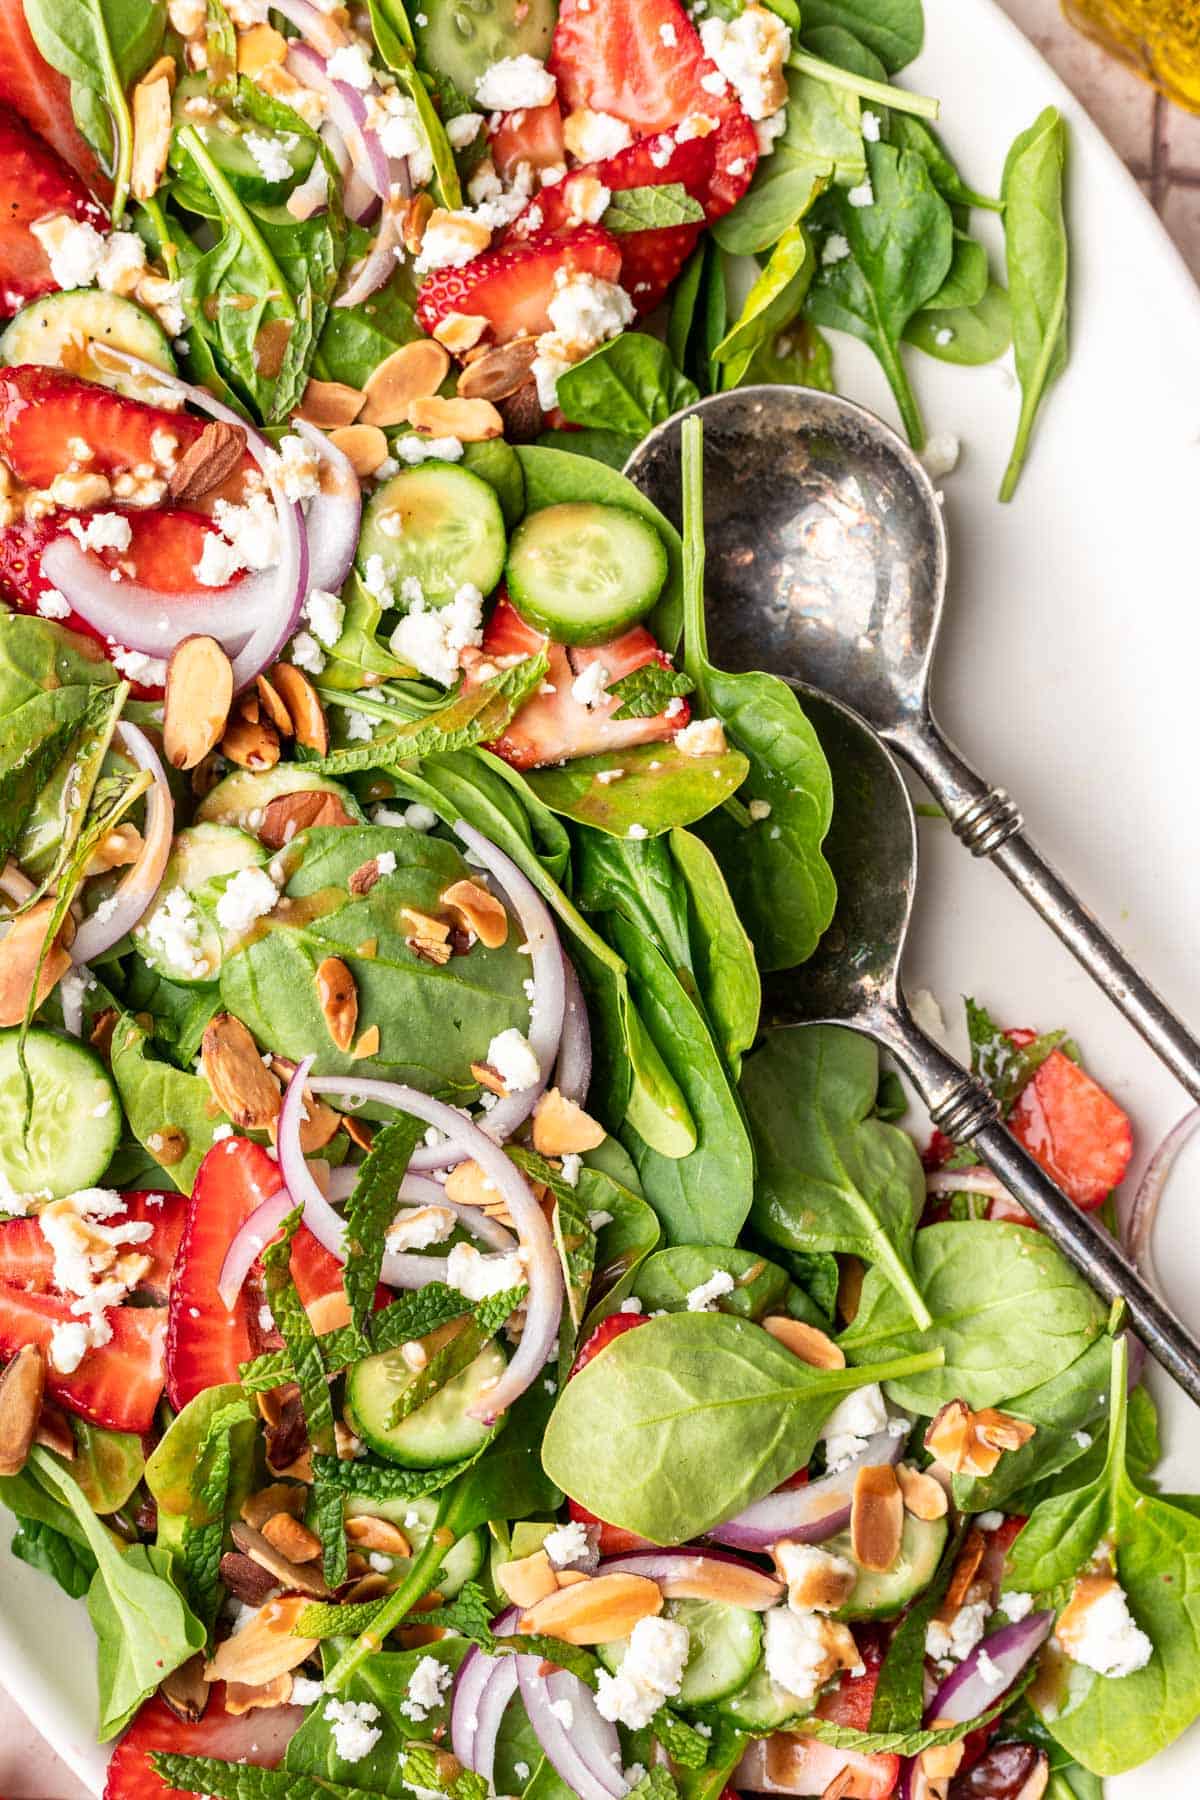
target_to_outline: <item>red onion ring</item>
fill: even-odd
[[[112,896],[80,925],[70,948],[71,961],[78,966],[104,953],[130,932],[147,911],[159,887],[171,849],[174,821],[174,805],[162,762],[146,735],[137,726],[121,721],[116,728],[116,736],[139,769],[150,771],[154,781],[146,796],[145,829],[142,848],[135,862],[126,870]]]
[[[436,1205],[453,1213],[458,1221],[474,1236],[490,1248],[502,1253],[512,1253],[518,1249],[518,1242],[505,1227],[480,1209],[450,1200],[438,1183],[420,1176],[406,1176],[401,1184],[397,1198],[401,1206],[406,1203],[415,1207]],[[330,1199],[341,1202],[352,1192],[358,1177],[358,1166],[343,1165],[331,1171],[328,1186]]]
[[[377,133],[368,126],[365,99],[356,88],[329,76],[325,57],[310,45],[292,43],[287,53],[286,68],[303,85],[325,97],[331,119],[341,132],[355,168],[381,200],[388,200],[391,186],[391,170]]]
[[[349,285],[333,302],[335,308],[353,307],[368,298],[388,281],[397,268],[397,249],[401,242],[396,210],[386,202],[382,210],[379,227],[372,244]]]
[[[1138,1187],[1127,1221],[1125,1235],[1127,1252],[1146,1279],[1161,1294],[1161,1284],[1154,1265],[1152,1245],[1153,1230],[1161,1197],[1174,1164],[1200,1123],[1200,1106],[1183,1115],[1155,1151]]]
[[[465,1158],[474,1159],[495,1185],[517,1231],[529,1289],[526,1320],[516,1352],[496,1384],[469,1414],[490,1424],[532,1384],[555,1349],[563,1301],[563,1276],[550,1228],[524,1176],[491,1138],[454,1108],[409,1086],[373,1078],[317,1077],[307,1083],[314,1094],[361,1095],[412,1115],[444,1132]],[[279,1155],[283,1157],[283,1127],[281,1114]],[[289,1088],[289,1096],[300,1078],[299,1069]],[[298,1129],[294,1141],[298,1151]]]
[[[282,0],[276,8],[322,56],[327,57],[349,41],[346,33],[332,16],[307,0]]]
[[[868,1440],[862,1453],[841,1472],[795,1488],[777,1490],[706,1534],[710,1539],[742,1550],[763,1551],[784,1538],[811,1544],[823,1542],[848,1526],[856,1474],[861,1467],[899,1463],[905,1449],[905,1439],[884,1431]]]
[[[273,576],[261,575],[237,580],[226,589],[197,588],[167,596],[127,578],[114,583],[107,568],[84,551],[72,535],[65,533],[48,544],[42,556],[42,569],[47,579],[69,599],[74,610],[102,637],[125,648],[161,659],[181,637],[199,632],[217,638],[223,645],[240,644],[248,637],[256,611],[275,585]]]
[[[348,457],[319,430],[304,420],[295,419],[292,426],[317,457],[320,465],[320,491],[306,504],[305,529],[309,544],[308,588],[339,592],[353,564],[361,524],[362,496],[360,484]]]
[[[936,1720],[948,1724],[964,1724],[989,1708],[1011,1687],[1050,1634],[1055,1618],[1054,1611],[1048,1610],[1032,1614],[1017,1623],[1008,1625],[982,1640],[942,1683],[927,1711],[926,1725]],[[980,1660],[985,1654],[988,1660],[1003,1677],[1003,1682],[988,1682],[980,1672]]]
[[[11,857],[0,870],[0,893],[15,906],[23,906],[35,891],[35,884],[27,877]]]
[[[927,1194],[962,1192],[982,1194],[997,1200],[1012,1201],[1010,1192],[993,1172],[987,1169],[966,1168],[958,1170],[939,1170],[928,1173],[925,1178]]]
[[[543,1677],[539,1673],[541,1660],[531,1655],[517,1655],[519,1689],[531,1725],[550,1763],[578,1800],[619,1800],[628,1790],[623,1774],[620,1743],[616,1727],[601,1717],[590,1689],[575,1676],[558,1669]],[[573,1715],[571,1727],[566,1726],[551,1708],[566,1701]]]
[[[555,1072],[555,1084],[564,1097],[581,1106],[585,1104],[590,1082],[592,1059],[590,1025],[581,986],[573,964],[564,951],[562,956],[565,994],[562,1032]]]
[[[293,1198],[286,1187],[281,1187],[276,1193],[259,1204],[244,1222],[229,1245],[223,1260],[217,1283],[217,1292],[227,1311],[232,1312],[250,1269],[256,1259],[271,1241],[294,1205]]]
[[[742,1558],[723,1552],[666,1551],[651,1549],[603,1559],[598,1572],[605,1574],[626,1573],[643,1576],[657,1583],[666,1599],[717,1599],[723,1597],[716,1591],[723,1577],[728,1578],[731,1569],[736,1570],[745,1580],[736,1598],[730,1593],[728,1603],[750,1611],[764,1612],[784,1598],[784,1584]]]
[[[493,1784],[496,1741],[504,1709],[518,1686],[515,1656],[491,1657],[477,1647],[472,1647],[463,1660],[455,1677],[450,1716],[451,1744],[455,1755],[464,1766],[485,1777],[490,1788]],[[492,1621],[492,1631],[499,1635],[515,1629],[519,1608],[509,1608]]]

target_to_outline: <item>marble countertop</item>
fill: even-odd
[[[1086,108],[1122,156],[1177,243],[1194,274],[1200,280],[1200,119],[1168,104],[1149,87],[1079,35],[1063,20],[1055,0],[998,0],[1025,31]],[[7,1800],[89,1800],[88,1793],[63,1765],[6,1694],[0,1693],[0,1794]]]

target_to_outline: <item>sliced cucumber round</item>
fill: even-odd
[[[717,1701],[717,1710],[741,1728],[755,1732],[776,1731],[812,1711],[816,1702],[814,1698],[804,1703],[775,1683],[766,1672],[765,1662],[760,1662],[744,1685]]]
[[[462,1371],[409,1416],[394,1426],[388,1424],[398,1397],[419,1377],[405,1363],[399,1351],[385,1351],[361,1360],[349,1373],[346,1391],[346,1410],[358,1435],[381,1456],[409,1467],[435,1467],[473,1454],[488,1440],[494,1429],[469,1416],[469,1409],[503,1373],[507,1358],[494,1340]]]
[[[667,1600],[662,1614],[688,1627],[689,1651],[677,1700],[684,1707],[709,1705],[744,1687],[761,1657],[763,1629],[760,1616],[753,1611],[713,1601]],[[597,1645],[597,1654],[610,1670],[617,1672],[627,1650],[628,1639]]]
[[[271,202],[283,201],[298,182],[302,182],[311,169],[317,149],[311,134],[276,130],[226,107],[204,122],[204,148],[243,199]],[[185,76],[177,85],[174,98],[174,126],[195,125],[195,121],[187,110],[187,103],[197,97],[212,100],[206,76],[202,73]],[[177,173],[187,175],[192,163],[185,146],[173,135],[170,161]],[[281,172],[286,162],[288,173],[272,175],[265,172],[277,164]],[[259,149],[262,160],[255,156],[247,140],[252,137]]]
[[[134,939],[145,962],[173,984],[202,985],[217,981],[227,945],[210,902],[216,900],[220,878],[263,863],[267,854],[256,838],[235,827],[215,822],[200,822],[177,833],[156,899],[134,931]],[[182,890],[185,900],[178,899],[176,890]]]
[[[107,346],[130,353],[168,374],[177,372],[170,341],[154,317],[131,299],[97,289],[78,289],[46,295],[26,305],[16,314],[0,336],[0,365],[32,364],[57,367],[135,399],[143,397],[144,379],[93,357],[93,346]]]
[[[369,1516],[386,1519],[403,1531],[416,1555],[423,1549],[437,1523],[437,1502],[428,1496],[406,1500],[383,1500],[360,1496],[347,1496],[345,1512],[347,1518]],[[454,1597],[466,1582],[477,1577],[484,1563],[486,1548],[484,1533],[480,1530],[470,1532],[455,1542],[444,1554],[437,1591],[448,1599]],[[401,1578],[409,1566],[409,1559],[395,1558],[395,1573]]]
[[[660,595],[668,574],[667,550],[653,524],[628,509],[592,502],[567,502],[546,507],[527,516],[512,537],[505,573],[509,597],[524,619],[559,643],[582,646],[604,643],[621,634],[651,611]]]
[[[25,1131],[26,1091],[19,1056],[20,1028],[0,1030],[0,1176],[12,1192],[20,1196],[58,1198],[98,1185],[120,1141],[122,1113],[116,1089],[101,1059],[84,1044],[45,1028],[31,1027],[26,1034],[24,1056],[32,1091],[31,1115]]]
[[[898,1613],[929,1585],[937,1568],[947,1538],[948,1526],[945,1518],[928,1521],[919,1520],[906,1512],[900,1550],[893,1567],[883,1573],[864,1568],[854,1556],[848,1531],[829,1539],[823,1548],[832,1555],[839,1555],[854,1563],[859,1572],[849,1602],[833,1616],[843,1620],[889,1618]]]
[[[504,568],[506,537],[502,513],[495,490],[481,478],[453,464],[433,462],[402,470],[376,492],[364,510],[357,565],[365,573],[372,557],[380,558],[396,604],[406,610],[409,603],[402,589],[406,579],[417,582],[427,604],[437,607],[451,600],[461,586],[472,583],[485,597],[497,586]]]
[[[543,61],[548,54],[556,20],[555,0],[427,0],[414,19],[418,67],[436,71],[466,99],[473,102],[478,79],[497,61],[527,53]]]
[[[281,764],[264,771],[236,770],[215,786],[203,799],[196,811],[196,820],[234,826],[253,834],[261,824],[263,813],[272,800],[297,792],[326,792],[336,797],[354,823],[365,823],[365,816],[349,790],[336,781],[296,764]]]

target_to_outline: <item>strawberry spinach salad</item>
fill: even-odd
[[[113,1746],[105,1798],[699,1800],[751,1792],[919,1800],[1095,1800],[1101,1779],[1153,1757],[1200,1713],[1191,1598],[1200,1534],[1194,1499],[1156,1491],[1157,1423],[1137,1346],[964,1145],[914,1142],[897,1079],[850,1033],[765,1025],[761,974],[801,968],[834,918],[829,767],[792,690],[771,674],[722,671],[706,646],[698,421],[685,422],[682,536],[619,471],[644,432],[703,393],[751,381],[832,382],[828,328],[864,336],[881,359],[914,442],[924,435],[903,345],[966,363],[1014,350],[1024,403],[1007,492],[1066,347],[1061,119],[1049,112],[1014,144],[996,200],[969,189],[929,124],[937,105],[892,80],[921,46],[919,0],[681,6],[666,0],[402,7],[6,0],[0,8],[0,306],[0,1085],[0,1498],[16,1522],[11,1551],[86,1605],[95,1636],[99,1739]],[[1131,1124],[1061,1033],[1002,1028],[968,1001],[972,1054],[1021,1138],[1080,1207],[1108,1209],[1132,1157]],[[1003,213],[1008,292],[970,229],[979,209]]]

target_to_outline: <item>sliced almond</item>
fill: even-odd
[[[309,378],[297,415],[307,422],[322,429],[332,429],[352,424],[362,411],[365,403],[364,392],[343,383]]]
[[[932,1476],[905,1464],[900,1464],[896,1471],[905,1509],[913,1516],[924,1521],[931,1521],[945,1516],[948,1509],[948,1498],[941,1484]]]
[[[450,938],[450,926],[443,921],[414,907],[404,906],[401,910],[401,915],[415,936],[443,943]]]
[[[11,1359],[0,1374],[0,1476],[15,1476],[23,1468],[37,1431],[42,1405],[45,1377],[45,1361],[41,1348],[28,1342]]]
[[[670,1574],[657,1582],[665,1599],[710,1600],[753,1611],[765,1611],[781,1599],[784,1591],[782,1582],[750,1566],[711,1557],[688,1558],[679,1556]]]
[[[250,721],[233,714],[228,720],[220,745],[221,752],[227,760],[251,771],[263,771],[275,766],[280,756],[279,733],[265,720]]]
[[[77,1445],[68,1416],[48,1397],[44,1397],[34,1434],[34,1442],[55,1452],[69,1462],[74,1460],[77,1452]]]
[[[172,83],[156,64],[134,88],[132,98],[133,147],[130,168],[130,191],[134,198],[142,201],[152,198],[161,183],[166,170],[172,130]]]
[[[406,422],[413,402],[435,394],[449,371],[451,359],[447,349],[430,339],[422,338],[401,346],[376,367],[364,386],[365,403],[359,416],[362,424],[389,428]]]
[[[972,1527],[960,1550],[942,1601],[935,1616],[943,1623],[951,1622],[968,1597],[981,1563],[986,1547],[983,1535],[976,1527]]]
[[[1019,1449],[1032,1439],[1036,1431],[1034,1424],[989,1407],[973,1414],[973,1427],[976,1438],[987,1447],[1002,1451]]]
[[[532,1608],[549,1595],[556,1592],[558,1588],[554,1569],[544,1549],[540,1549],[524,1558],[499,1564],[496,1571],[496,1580],[512,1603],[525,1609]]]
[[[219,1105],[233,1123],[241,1129],[265,1129],[278,1115],[282,1102],[278,1082],[264,1065],[250,1032],[242,1022],[229,1013],[219,1013],[211,1019],[203,1034],[201,1049],[202,1070]]]
[[[379,1053],[381,1038],[379,1026],[375,1024],[370,1026],[362,1033],[353,1049],[352,1055],[357,1060],[373,1057]]]
[[[232,1716],[242,1716],[256,1709],[272,1708],[287,1705],[291,1698],[292,1686],[292,1674],[285,1671],[268,1682],[252,1685],[236,1681],[226,1682],[224,1698],[225,1711]]]
[[[284,63],[287,52],[287,40],[269,24],[260,23],[238,32],[236,64],[238,73],[253,77],[261,74],[267,67]]]
[[[321,1008],[330,1037],[341,1051],[348,1052],[353,1042],[358,1016],[358,991],[353,975],[342,959],[330,956],[324,959],[316,971],[316,987]]]
[[[904,1526],[904,1505],[894,1469],[889,1464],[861,1467],[856,1476],[851,1506],[851,1539],[854,1556],[863,1567],[876,1572],[885,1572],[892,1568],[899,1554]]]
[[[259,674],[256,678],[255,685],[258,699],[262,710],[270,722],[282,736],[291,737],[293,733],[291,716],[281,697],[265,675]]]
[[[965,1748],[962,1740],[954,1743],[933,1746],[921,1753],[919,1759],[921,1771],[928,1783],[947,1783],[957,1771],[963,1759]]]
[[[377,883],[381,875],[378,858],[372,858],[351,873],[347,882],[347,889],[350,894],[356,897],[366,896]]]
[[[308,1303],[305,1309],[315,1333],[319,1336],[341,1329],[350,1324],[352,1317],[344,1289],[340,1286],[325,1295],[318,1296]]]
[[[472,1159],[465,1159],[454,1166],[447,1176],[445,1186],[446,1197],[456,1204],[485,1208],[497,1202],[500,1198],[499,1190],[486,1174],[479,1164]]]
[[[381,428],[374,424],[362,422],[337,428],[330,435],[331,442],[346,456],[359,480],[366,480],[373,476],[389,455],[388,442]]]
[[[581,1153],[598,1147],[606,1137],[605,1129],[573,1101],[565,1097],[556,1086],[546,1090],[536,1104],[533,1115],[532,1136],[535,1149],[543,1156],[555,1157]]]
[[[210,1695],[210,1689],[204,1678],[204,1656],[198,1652],[173,1671],[159,1684],[158,1693],[173,1714],[185,1724],[195,1724],[203,1717]]]
[[[167,483],[168,497],[176,503],[191,503],[214,490],[235,470],[245,453],[247,440],[244,427],[221,421],[209,421],[200,435],[179,458],[172,470]]]
[[[287,1589],[295,1589],[312,1598],[327,1598],[329,1590],[319,1570],[313,1568],[309,1560],[297,1562],[276,1548],[263,1533],[241,1521],[236,1521],[231,1528],[231,1537],[236,1548],[273,1576],[280,1585]],[[279,1515],[290,1519],[289,1514]]]
[[[370,1571],[358,1579],[344,1594],[344,1600],[351,1605],[379,1598],[388,1592],[392,1584],[386,1576],[376,1571]]]
[[[844,1352],[825,1332],[803,1321],[784,1316],[768,1317],[762,1321],[763,1329],[798,1358],[810,1366],[823,1369],[838,1369],[846,1367]]]
[[[241,1552],[231,1551],[222,1555],[219,1571],[222,1583],[232,1597],[249,1606],[258,1606],[278,1592],[280,1584],[270,1572]]]
[[[260,1686],[298,1667],[318,1646],[319,1640],[296,1636],[292,1629],[300,1613],[308,1602],[302,1593],[267,1601],[238,1633],[222,1642],[205,1668],[206,1679]]]
[[[508,1090],[498,1072],[492,1065],[480,1062],[471,1062],[470,1069],[473,1077],[484,1089],[500,1098],[507,1097]]]
[[[262,1523],[261,1532],[268,1543],[290,1562],[300,1564],[311,1562],[322,1554],[321,1538],[288,1511],[281,1511]]]
[[[441,904],[458,914],[464,929],[471,932],[488,948],[497,948],[506,944],[509,928],[508,912],[501,901],[478,883],[471,880],[461,880],[452,884],[440,897]]]
[[[233,696],[233,676],[231,663],[221,644],[207,635],[192,635],[181,640],[172,651],[167,668],[163,722],[163,749],[170,764],[179,770],[195,768],[221,741]]]
[[[855,1780],[855,1771],[850,1765],[846,1765],[833,1776],[822,1792],[820,1800],[841,1800],[848,1795]]]
[[[354,1145],[365,1152],[370,1150],[374,1137],[374,1128],[367,1122],[348,1114],[342,1114],[340,1122],[342,1130]]]
[[[297,742],[323,756],[329,751],[329,733],[323,707],[314,687],[305,674],[295,664],[277,663],[271,671],[269,679],[282,700],[291,718],[293,733]]]
[[[408,421],[419,434],[436,437],[452,436],[463,442],[483,441],[502,436],[504,432],[504,420],[491,401],[480,399],[446,398],[431,396],[412,400],[407,410]]]
[[[814,1546],[785,1539],[776,1543],[772,1552],[777,1571],[787,1583],[789,1605],[796,1611],[830,1613],[839,1610],[850,1597],[857,1582],[857,1571],[847,1559]]]
[[[477,346],[484,335],[491,330],[491,322],[484,316],[452,312],[444,316],[434,328],[432,336],[455,355],[462,355]]]
[[[278,796],[267,804],[256,832],[261,843],[274,850],[283,848],[298,832],[316,827],[349,827],[354,823],[337,794],[321,790],[300,790],[289,794]]]
[[[74,936],[74,923],[69,913],[63,919],[38,971],[38,966],[57,901],[48,896],[14,919],[0,942],[0,1025],[8,1027],[20,1025],[24,1020],[37,973],[37,991],[34,1007],[41,1005],[71,965],[68,947]]]
[[[420,959],[436,966],[446,966],[453,955],[453,947],[450,942],[428,937],[414,935],[405,939],[406,946]]]
[[[514,338],[488,350],[462,370],[457,381],[457,393],[461,398],[494,401],[508,398],[524,385],[529,377],[533,362],[538,353],[537,338]]]
[[[126,867],[137,861],[143,847],[143,840],[141,834],[134,825],[126,823],[117,826],[97,844],[90,857],[84,871],[85,876],[90,877],[118,867]]]
[[[586,1583],[554,1591],[521,1614],[518,1631],[547,1636],[578,1645],[602,1643],[629,1636],[639,1619],[660,1614],[665,1599],[657,1583],[641,1576],[620,1573],[595,1577]]]
[[[273,1483],[246,1498],[241,1507],[241,1516],[244,1521],[260,1531],[265,1521],[285,1512],[298,1519],[304,1511],[308,1500],[305,1491],[301,1486],[282,1483]]]
[[[346,1535],[350,1542],[368,1552],[378,1552],[400,1558],[409,1558],[412,1554],[412,1548],[409,1540],[397,1526],[386,1519],[362,1514],[346,1521]]]
[[[942,1407],[926,1431],[925,1444],[937,1461],[951,1472],[979,1476],[991,1475],[1005,1451],[1018,1449],[1033,1437],[1036,1429],[1033,1424],[993,1409],[973,1413],[960,1398]]]
[[[420,250],[427,224],[435,209],[432,197],[426,190],[414,196],[403,206],[398,215],[401,238],[404,248],[410,256],[415,256]]]
[[[1056,1639],[1069,1656],[1074,1657],[1083,1639],[1088,1614],[1094,1605],[1118,1585],[1114,1577],[1107,1573],[1090,1573],[1081,1576],[1076,1580],[1069,1599],[1058,1618],[1054,1633]]]

